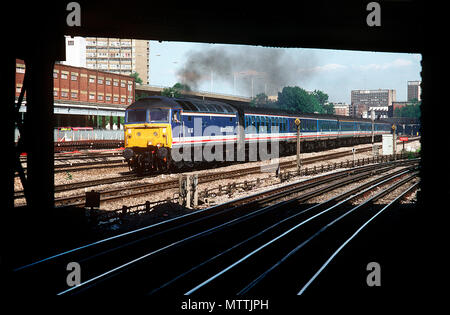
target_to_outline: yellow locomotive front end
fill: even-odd
[[[170,115],[171,111],[170,107],[164,107],[164,104],[159,104],[150,103],[154,106],[149,106],[147,102],[136,102],[128,107],[125,114],[124,135],[125,148],[123,154],[131,170],[139,172],[166,170],[169,166],[170,154],[170,149],[172,146],[172,130],[170,122]]]
[[[133,124],[125,126],[125,148],[148,148],[149,146],[164,147],[171,148],[171,128],[170,124],[149,123],[147,124]]]

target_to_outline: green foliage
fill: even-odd
[[[419,119],[421,115],[420,107],[420,103],[416,103],[414,104],[405,106],[401,108],[397,108],[394,112],[394,117],[400,117],[415,118]]]
[[[178,90],[181,91],[185,91],[190,92],[191,90],[190,86],[186,84],[178,83],[176,83],[173,87],[173,88]]]
[[[328,95],[322,92],[317,90],[313,92],[309,92],[297,86],[292,87],[284,87],[282,91],[278,93],[278,104],[281,109],[297,111],[304,113],[319,113],[321,114],[333,112],[334,114],[334,109],[330,109],[330,105],[326,106],[325,103],[328,99]]]
[[[314,90],[311,94],[314,96],[322,107],[328,102],[328,95],[319,90]]]
[[[333,115],[335,114],[335,110],[333,105],[332,103],[328,103],[323,105],[324,113],[327,114]]]
[[[253,107],[263,107],[269,102],[268,97],[265,93],[259,93],[261,94],[257,94],[250,102],[250,106]]]
[[[146,93],[143,93],[139,95],[135,94],[135,101],[139,101],[137,100],[150,96]]]
[[[177,98],[182,96],[183,92],[187,92],[191,91],[191,90],[190,86],[186,84],[176,83],[173,87],[169,88],[164,88],[162,92],[161,91],[161,95],[174,98]]]
[[[139,76],[140,75],[136,72],[133,72],[130,76],[134,78],[136,83],[141,84],[142,84],[143,81],[142,80]]]

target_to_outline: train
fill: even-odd
[[[131,170],[139,172],[148,171],[166,171],[191,168],[200,163],[211,162],[264,160],[268,155],[271,159],[275,154],[281,156],[295,153],[297,140],[297,121],[299,125],[302,152],[312,151],[371,142],[372,135],[379,142],[382,134],[391,133],[391,125],[381,120],[375,120],[372,127],[372,120],[334,115],[308,114],[278,109],[259,108],[222,102],[184,97],[180,98],[171,98],[163,96],[151,96],[140,99],[128,106],[125,112],[123,155]]]

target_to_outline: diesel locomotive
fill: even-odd
[[[302,152],[327,148],[371,142],[372,134],[378,141],[382,134],[390,132],[390,124],[379,120],[374,122],[373,131],[371,120],[332,115],[305,114],[275,109],[264,109],[233,105],[221,102],[188,98],[170,98],[162,96],[153,96],[140,99],[129,106],[125,112],[124,135],[125,148],[123,154],[131,170],[140,171],[166,171],[193,166],[198,163],[211,162],[203,152],[208,146],[207,151],[217,157],[223,154],[223,161],[227,155],[227,160],[249,160],[252,155],[252,151],[263,145],[268,147],[269,152],[275,144],[281,155],[295,153],[297,132],[296,118],[300,119],[300,136],[302,143]],[[219,147],[222,153],[215,152]]]

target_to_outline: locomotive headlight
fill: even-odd
[[[152,145],[152,141],[148,141],[148,144],[149,146]]]
[[[155,131],[153,134],[155,137],[158,136],[158,133]]]
[[[166,128],[163,128],[162,131],[165,135],[166,132]]]

